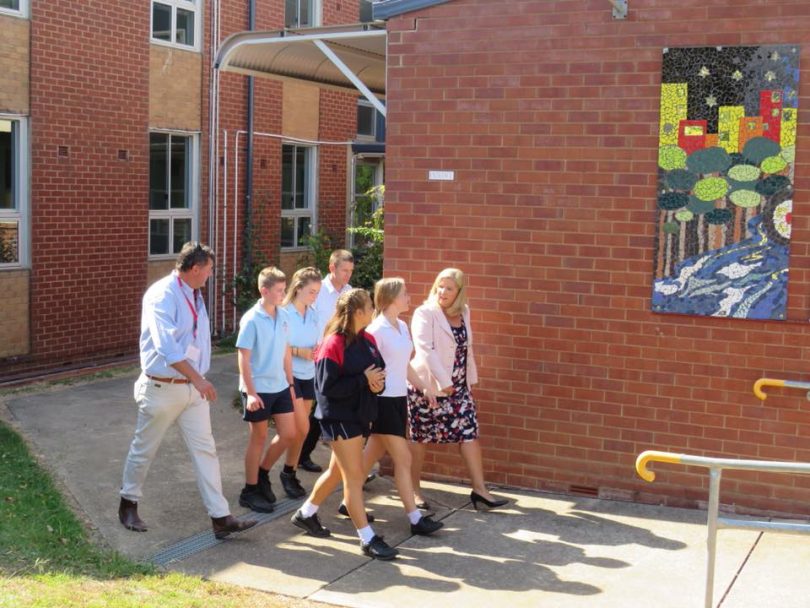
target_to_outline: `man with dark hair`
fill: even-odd
[[[216,539],[252,527],[256,521],[240,521],[232,516],[222,490],[219,462],[211,429],[209,401],[217,398],[216,388],[204,377],[210,366],[211,347],[208,315],[200,291],[212,273],[215,256],[211,249],[199,243],[189,242],[183,246],[172,273],[154,283],[143,297],[140,344],[141,374],[135,384],[134,395],[139,408],[136,431],[125,463],[118,518],[126,528],[144,533],[148,528],[138,515],[137,508],[149,467],[168,428],[177,421],[195,465],[198,487],[212,523]]]

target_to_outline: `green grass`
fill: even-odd
[[[89,539],[85,529],[68,507],[47,473],[34,461],[21,437],[0,421],[0,608],[93,608],[98,607],[129,608],[181,608],[196,607],[239,608],[250,606],[266,608],[315,606],[315,603],[276,596],[226,585],[207,582],[199,578],[175,573],[168,574],[157,571],[153,566],[134,562],[111,550],[96,546]]]

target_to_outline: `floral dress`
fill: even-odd
[[[420,443],[456,443],[478,439],[478,425],[475,403],[470,393],[467,383],[467,332],[463,320],[459,327],[451,327],[456,343],[455,357],[452,375],[453,393],[450,397],[437,397],[438,407],[432,408],[422,393],[409,386],[408,393],[408,406],[410,437],[412,441]]]

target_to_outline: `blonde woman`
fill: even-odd
[[[429,535],[441,528],[444,524],[422,515],[415,503],[411,474],[411,456],[406,439],[408,382],[415,386],[425,388],[409,364],[414,348],[407,325],[397,317],[409,309],[410,301],[403,279],[397,277],[378,280],[374,291],[375,317],[366,331],[374,337],[386,365],[386,383],[384,391],[378,395],[378,418],[372,423],[371,432],[364,454],[365,471],[387,452],[394,462],[394,476],[398,492],[409,520],[412,534]],[[435,404],[435,398],[430,393],[427,398]]]
[[[391,560],[398,556],[398,551],[387,544],[370,526],[365,511],[362,486],[365,478],[363,458],[363,440],[369,434],[371,422],[377,417],[377,394],[383,391],[385,384],[385,365],[373,337],[364,330],[372,320],[373,310],[368,292],[361,289],[353,289],[339,296],[334,315],[326,325],[323,342],[316,351],[315,362],[316,367],[315,386],[317,401],[317,416],[320,421],[323,440],[329,442],[333,453],[329,468],[318,479],[309,498],[292,517],[291,522],[312,536],[327,537],[331,532],[320,524],[317,514],[319,507],[335,487],[337,471],[342,478],[345,505],[359,536],[363,553],[376,559]]]
[[[307,494],[297,477],[296,471],[302,446],[310,430],[310,413],[314,399],[314,379],[315,373],[314,350],[320,336],[318,315],[313,306],[321,288],[322,278],[321,274],[315,267],[304,267],[295,272],[291,280],[282,304],[283,309],[287,312],[289,327],[288,341],[291,348],[293,381],[296,397],[294,401],[294,410],[296,427],[298,434],[294,443],[288,448],[284,468],[280,475],[280,480],[286,494],[292,498],[301,498]]]
[[[438,393],[437,404],[434,408],[421,391],[409,387],[408,406],[412,458],[412,479],[416,500],[420,508],[429,508],[421,489],[420,480],[426,444],[457,443],[473,484],[470,497],[474,508],[496,508],[505,505],[508,501],[494,498],[487,489],[484,480],[476,407],[469,388],[478,381],[473,352],[473,340],[464,274],[460,269],[446,268],[437,275],[426,302],[415,310],[411,325],[416,351],[413,366],[423,383]]]

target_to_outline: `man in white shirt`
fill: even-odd
[[[349,250],[339,249],[332,252],[329,262],[329,274],[324,279],[319,293],[314,305],[317,315],[319,326],[319,342],[323,335],[324,330],[335,311],[337,301],[340,295],[352,289],[349,283],[354,269],[354,258]],[[310,417],[310,430],[304,442],[299,459],[299,467],[311,472],[322,472],[322,467],[311,460],[311,454],[316,446],[321,433],[320,423],[314,416],[314,404]]]
[[[143,297],[140,344],[141,374],[135,384],[134,393],[138,408],[137,426],[125,464],[120,495],[119,520],[129,530],[145,532],[148,528],[138,515],[137,508],[149,467],[168,428],[177,421],[195,465],[199,490],[211,520],[215,537],[220,538],[251,527],[257,523],[253,520],[241,521],[232,516],[222,490],[220,467],[211,427],[209,401],[217,398],[216,388],[204,377],[210,366],[211,347],[209,319],[200,291],[213,272],[214,252],[209,248],[194,241],[183,245],[172,273],[154,283]]]

